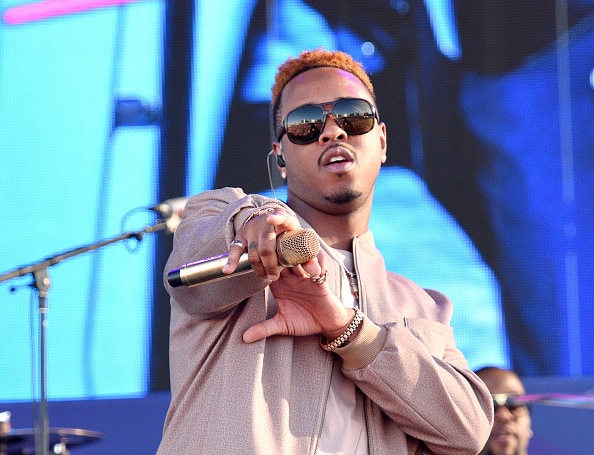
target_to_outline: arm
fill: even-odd
[[[352,315],[325,286],[321,287],[311,282],[309,277],[321,274],[321,268],[317,258],[298,266],[283,269],[279,266],[276,251],[276,236],[283,232],[300,228],[300,223],[291,210],[280,201],[257,195],[246,195],[239,189],[226,188],[220,190],[208,191],[192,197],[186,205],[182,220],[175,234],[173,250],[165,269],[165,283],[170,294],[186,312],[200,318],[214,317],[230,310],[245,299],[270,285],[279,306],[276,316],[255,325],[244,334],[244,340],[249,343],[274,334],[297,335],[321,333],[331,336],[342,331],[349,322]],[[235,277],[230,280],[222,280],[191,287],[170,287],[166,280],[167,272],[189,262],[223,253],[228,249],[228,245],[237,238],[247,247],[250,264],[255,272]],[[233,272],[243,251],[235,246],[229,251],[228,264],[223,270],[224,274]],[[259,216],[253,215],[262,212],[261,208],[274,208],[274,212],[266,212]]]
[[[346,346],[335,351],[343,358],[343,371],[361,390],[374,403],[406,433],[422,441],[436,453],[448,454],[475,453],[481,450],[489,435],[492,423],[492,399],[487,389],[474,373],[468,369],[466,360],[456,347],[451,327],[436,320],[421,318],[407,319],[404,323],[396,322],[379,325],[366,318],[358,335]],[[452,307],[448,300],[446,307]]]
[[[164,278],[166,287],[171,296],[189,313],[199,317],[207,318],[227,311],[247,297],[265,288],[268,283],[253,273],[235,277],[231,280],[224,280],[193,287],[170,287],[167,281],[167,273],[171,270],[193,261],[214,256],[228,251],[228,247],[245,221],[252,213],[265,207],[282,208],[290,213],[290,209],[281,202],[258,195],[247,195],[239,188],[225,188],[223,189],[203,192],[189,199],[185,207],[182,220],[175,233],[173,249],[165,268]],[[242,252],[234,252],[236,263]]]

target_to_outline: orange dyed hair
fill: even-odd
[[[330,51],[321,49],[310,51],[304,51],[296,58],[290,58],[279,66],[272,89],[272,101],[271,99],[273,128],[276,138],[276,132],[279,131],[282,119],[279,116],[281,101],[281,94],[286,85],[295,77],[311,69],[329,67],[337,68],[351,73],[357,77],[363,83],[370,93],[375,101],[375,93],[371,82],[361,63],[354,60],[350,55],[340,51]]]

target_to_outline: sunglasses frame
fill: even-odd
[[[509,411],[513,413],[518,410],[523,409],[530,411],[530,404],[514,400],[515,397],[520,396],[515,394],[507,394],[504,393],[500,394],[492,394],[494,409],[495,413],[499,407],[506,407]]]
[[[302,105],[290,111],[285,117],[281,124],[281,129],[277,137],[277,141],[280,141],[285,133],[290,142],[297,145],[306,145],[314,142],[319,138],[323,131],[329,114],[332,114],[332,117],[343,130],[345,128],[340,125],[340,120],[346,117],[338,117],[338,121],[334,113],[335,106],[340,103],[350,101],[359,101],[365,103],[371,110],[374,119],[379,123],[379,116],[376,108],[370,101],[360,98],[341,98],[331,102],[317,103],[319,104],[310,103]],[[300,141],[296,142],[289,137],[287,126],[288,120],[291,115],[300,109],[311,106],[318,108],[322,111],[322,124],[318,134],[313,139],[306,142]],[[348,135],[360,135],[368,133],[373,129],[374,124],[369,130],[359,133],[350,133],[345,129]],[[329,105],[329,109],[325,108]]]

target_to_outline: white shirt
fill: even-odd
[[[363,395],[349,379],[345,378],[341,371],[339,358],[334,360],[334,366],[320,442],[319,453],[325,455],[368,455],[367,433],[365,420]],[[341,284],[341,299],[347,307],[353,308],[358,306],[358,302],[351,293],[350,282],[345,271]],[[336,259],[342,262],[343,266],[350,271],[354,270],[354,266],[352,253],[342,250],[332,249]]]

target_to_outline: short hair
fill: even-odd
[[[318,49],[310,51],[304,51],[296,58],[290,58],[279,66],[272,89],[271,111],[273,132],[275,137],[280,128],[281,120],[279,116],[281,104],[281,98],[282,92],[287,84],[295,77],[311,69],[328,67],[340,69],[351,73],[357,77],[364,85],[372,96],[375,103],[375,95],[373,87],[369,77],[362,64],[352,58],[349,54],[339,51],[330,51],[322,49]]]
[[[486,365],[488,366],[483,366],[475,370],[475,374],[480,374],[492,372],[495,372],[510,373],[514,375],[519,377],[516,372],[510,369],[493,365]]]
[[[520,377],[514,370],[502,367],[491,365],[487,365],[475,370],[474,373],[478,375],[479,377],[491,373],[502,375],[507,374],[516,377],[523,386],[523,382]]]

